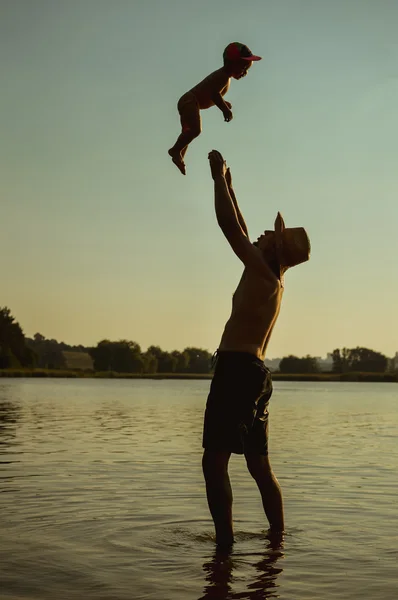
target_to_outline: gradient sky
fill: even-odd
[[[398,153],[398,2],[389,0],[143,0],[0,0],[0,201],[1,305],[8,305],[28,336],[36,332],[73,344],[95,345],[100,339],[133,339],[144,349],[154,343],[169,351],[193,345],[213,351],[217,346],[242,268],[216,224],[207,154],[214,147],[222,152],[230,165],[238,197],[252,240],[272,224],[280,209],[288,226],[305,226],[312,241],[312,260],[287,273],[282,311],[269,348],[269,358],[290,354],[322,356],[337,347],[367,346],[392,356],[398,348],[398,190],[396,161]],[[176,106],[179,96],[222,64],[222,51],[230,41],[242,41],[263,58],[242,81],[233,81],[227,98],[233,104],[234,120],[226,124],[217,107],[203,112],[203,134],[193,142],[186,156],[187,177],[182,176],[166,155],[180,130]]]

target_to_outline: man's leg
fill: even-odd
[[[216,541],[219,546],[227,547],[233,544],[232,504],[233,499],[228,470],[228,464],[231,454],[230,452],[222,452],[205,450],[203,456],[202,463],[206,486],[207,498],[210,512],[214,522],[216,534]]]
[[[272,470],[268,456],[248,452],[245,456],[249,472],[255,480],[261,494],[264,510],[270,526],[270,530],[274,532],[282,532],[284,529],[284,519],[282,494],[280,486]]]

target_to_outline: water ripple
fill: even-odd
[[[236,543],[231,553],[222,555],[215,550],[213,526],[207,509],[201,467],[201,434],[204,404],[209,385],[208,381],[1,380],[0,385],[0,491],[1,497],[0,570],[2,599],[157,600],[303,599],[388,600],[396,598],[398,541],[394,524],[397,519],[397,393],[394,384],[340,384],[276,382],[271,408],[270,448],[273,465],[283,489],[288,527],[284,539],[277,544],[268,539],[259,496],[240,456],[231,458]]]

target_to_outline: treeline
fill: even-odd
[[[47,338],[38,332],[31,338],[25,337],[22,329],[7,307],[0,308],[0,369],[36,368],[52,370],[62,370],[74,368],[87,369],[87,360],[94,371],[131,374],[181,373],[194,374],[207,374],[211,372],[211,355],[207,350],[189,346],[182,351],[167,352],[152,344],[144,353],[137,342],[126,340],[112,341],[103,339],[95,347],[73,346]],[[366,373],[383,373],[397,368],[384,354],[362,347],[335,349],[332,353],[331,371],[336,374],[342,374],[359,372]],[[317,359],[308,355],[304,357],[290,355],[280,359],[279,372],[283,374],[311,374],[320,373],[321,369]],[[76,357],[82,356],[88,359],[79,367],[70,367],[66,357],[72,353]]]
[[[297,374],[312,373],[316,373],[320,372],[320,368],[317,359],[308,355],[301,358],[293,355],[289,355],[289,356],[282,358],[279,364],[279,371],[282,373]]]
[[[47,369],[64,369],[68,367],[64,352],[87,352],[90,350],[82,345],[76,346],[72,346],[54,339],[46,339],[41,333],[37,333],[31,338],[25,338],[26,346],[33,352],[34,360],[34,366],[38,368]]]
[[[367,348],[357,347],[352,349],[344,348],[341,350],[336,348],[332,353],[332,373],[339,373],[362,372],[367,373],[382,373],[386,372],[389,366],[389,359],[383,354]],[[321,372],[320,366],[316,358],[308,355],[305,357],[300,358],[296,356],[290,355],[281,359],[278,370],[282,373],[296,374],[317,373]]]
[[[164,351],[158,346],[151,346],[143,353],[139,344],[133,341],[123,340],[116,341],[102,340],[94,347],[86,347],[81,345],[73,346],[58,341],[54,339],[47,339],[42,334],[37,333],[31,338],[25,337],[22,328],[12,315],[8,307],[0,308],[0,369],[35,368],[52,370],[68,368],[66,356],[69,352],[87,354],[91,357],[94,370],[100,372],[107,371],[119,373],[194,373],[201,374],[210,373],[211,367],[211,354],[206,350],[194,347],[187,347],[182,352],[175,350],[171,352]]]
[[[356,372],[377,372],[381,373],[386,371],[388,366],[389,360],[385,355],[363,347],[356,347],[358,348],[350,349],[344,348],[340,351],[339,349],[334,350],[332,354],[333,364],[333,372],[339,373]]]
[[[111,371],[125,373],[209,373],[211,366],[211,354],[206,350],[193,347],[187,347],[182,352],[175,350],[171,352],[164,351],[158,346],[150,346],[146,352],[142,352],[140,346],[136,342],[124,340],[114,342],[107,340],[101,340],[96,347],[89,350],[95,371]]]

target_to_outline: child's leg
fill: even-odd
[[[180,154],[182,159],[184,159],[186,152],[188,148],[188,145],[187,145],[182,149]]]
[[[189,143],[201,133],[201,123],[200,110],[195,97],[191,94],[185,98],[183,96],[178,105],[180,115],[182,131],[175,144],[168,152],[173,161],[183,174],[185,174],[185,170],[184,157]]]

